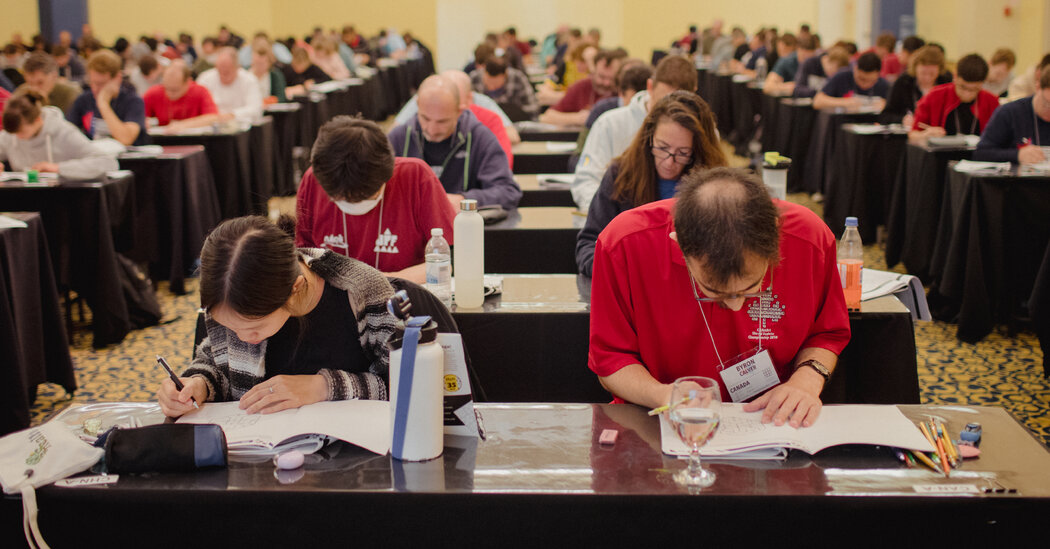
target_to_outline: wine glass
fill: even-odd
[[[713,435],[719,423],[721,402],[721,395],[718,383],[713,379],[705,377],[691,376],[679,378],[674,382],[669,404],[668,418],[682,442],[690,447],[690,458],[688,467],[674,476],[676,482],[689,488],[707,488],[715,481],[715,474],[701,466],[700,449]]]

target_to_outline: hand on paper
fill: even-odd
[[[817,420],[822,406],[819,395],[823,387],[823,378],[817,373],[808,368],[800,368],[787,381],[773,388],[755,400],[744,405],[744,412],[754,412],[762,409],[762,423],[774,422],[778,426],[788,423],[793,427],[809,427]]]
[[[320,375],[279,375],[256,385],[241,397],[239,407],[250,413],[271,413],[326,400],[328,396],[328,387],[325,378]]]
[[[1037,164],[1046,160],[1040,147],[1033,145],[1027,145],[1018,149],[1018,162],[1021,164]]]
[[[192,398],[196,399],[198,404],[202,404],[207,400],[208,389],[203,379],[199,377],[179,377],[185,388],[181,391],[177,390],[173,381],[169,378],[164,379],[157,393],[157,399],[162,411],[166,416],[175,418],[194,410]]]
[[[39,172],[49,172],[56,173],[60,170],[56,163],[48,162],[39,162],[35,164],[31,168]]]

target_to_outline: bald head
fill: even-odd
[[[457,121],[460,114],[465,107],[461,102],[458,86],[453,80],[442,75],[433,75],[424,80],[420,86],[418,93],[418,120],[425,139],[429,141],[439,142],[448,139],[455,130]]]
[[[168,98],[173,101],[179,99],[185,94],[189,87],[191,72],[187,64],[183,60],[179,59],[172,62],[164,71],[161,83]]]
[[[441,72],[441,76],[455,84],[461,106],[461,108],[468,108],[473,103],[472,96],[472,84],[470,78],[465,72],[458,70],[449,70]]]
[[[221,83],[226,86],[232,85],[237,78],[238,70],[238,55],[237,50],[231,47],[223,47],[217,51],[215,62],[215,67],[220,79]]]

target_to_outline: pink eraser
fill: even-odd
[[[970,459],[978,457],[981,453],[979,449],[973,446],[962,444],[958,446],[960,456],[965,459]]]
[[[601,433],[599,437],[599,444],[607,444],[611,445],[615,443],[618,435],[618,431],[611,429],[604,429]]]

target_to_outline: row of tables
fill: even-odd
[[[719,116],[719,130],[741,152],[756,138],[764,151],[776,151],[793,159],[788,175],[788,191],[824,194],[824,220],[840,236],[847,216],[858,217],[862,240],[875,243],[880,225],[885,227],[887,265],[901,264],[930,288],[929,301],[936,318],[958,323],[957,337],[964,342],[977,342],[1001,324],[1016,328],[1027,315],[1026,305],[1035,283],[1039,267],[1050,242],[1050,174],[1013,170],[1003,173],[970,173],[954,170],[954,162],[971,158],[974,146],[942,146],[908,142],[904,129],[889,125],[876,132],[864,125],[879,121],[876,112],[814,111],[811,100],[767,96],[754,84],[732,76],[700,70],[700,92]]]

